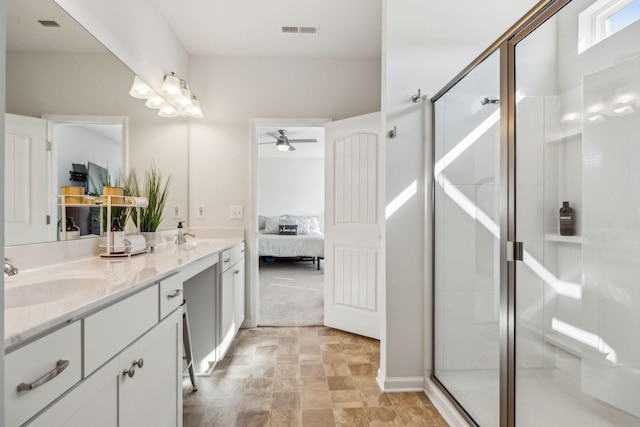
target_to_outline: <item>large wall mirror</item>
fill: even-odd
[[[135,75],[119,60],[52,0],[7,0],[7,40],[5,164],[5,244],[10,245],[55,241],[59,235],[60,201],[57,196],[61,186],[82,186],[91,192],[91,181],[71,172],[83,172],[83,168],[105,170],[115,179],[133,168],[140,177],[153,163],[165,179],[171,177],[169,195],[161,228],[169,228],[188,217],[187,159],[188,125],[184,118],[162,118],[157,116],[157,111],[146,108],[143,101],[128,96]],[[91,208],[87,207],[66,213],[76,217],[83,238],[94,236],[96,232],[90,228]]]

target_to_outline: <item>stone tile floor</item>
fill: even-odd
[[[448,426],[424,393],[381,393],[375,380],[379,364],[379,341],[324,327],[245,328],[239,332],[224,359],[218,364],[210,377],[197,377],[198,391],[193,393],[188,378],[183,382],[184,408],[184,427],[217,426],[236,426],[240,427],[259,426],[346,426],[350,427],[371,426]]]

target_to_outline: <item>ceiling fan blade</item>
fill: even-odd
[[[316,143],[318,142],[317,139],[289,139],[289,142],[292,143]]]

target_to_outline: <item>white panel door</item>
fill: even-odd
[[[37,118],[9,114],[5,114],[5,245],[11,245],[42,242],[50,240],[50,235],[55,236],[55,225],[47,225],[49,199],[48,190],[46,136],[47,129],[45,120]]]
[[[384,225],[383,203],[380,167],[383,161],[382,155],[381,117],[379,112],[325,124],[325,151],[326,176],[325,197],[325,286],[324,325],[378,339],[381,327],[380,286],[381,249],[382,229]]]

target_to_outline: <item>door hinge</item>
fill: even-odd
[[[51,223],[51,217],[50,215],[46,215],[46,225],[50,225]]]
[[[522,242],[515,242],[507,241],[507,261],[513,262],[514,261],[523,261],[523,255],[524,251]]]
[[[50,141],[46,141],[46,151],[52,151],[52,142]]]

